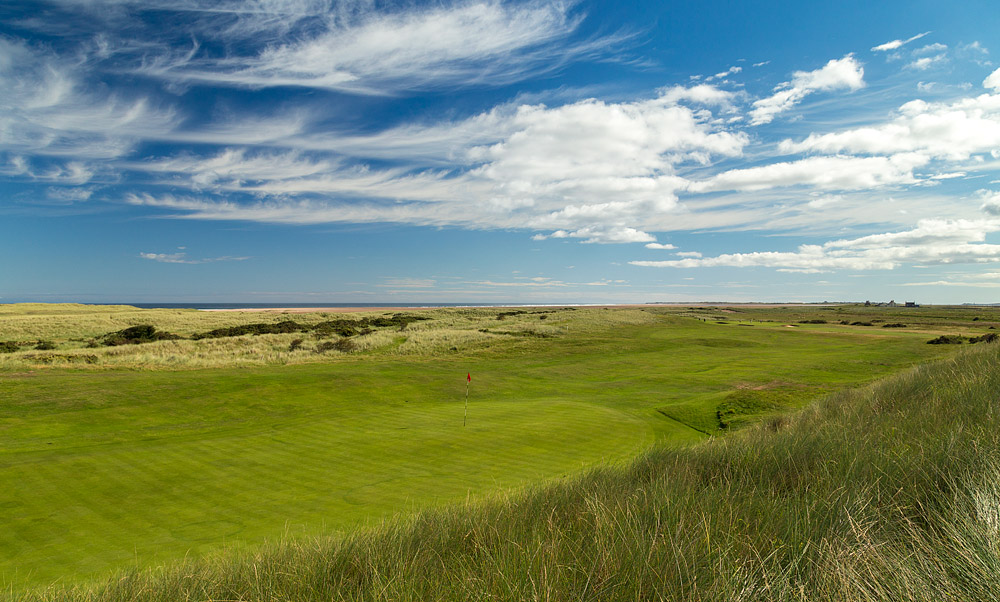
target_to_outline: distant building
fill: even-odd
[[[905,302],[905,307],[921,307],[915,302]]]
[[[890,300],[886,305],[889,307],[897,307],[897,305],[894,300]]]

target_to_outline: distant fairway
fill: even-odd
[[[720,433],[720,412],[732,411],[737,423],[805,403],[823,393],[877,377],[952,350],[926,344],[927,331],[836,326],[785,327],[783,323],[719,324],[661,310],[589,310],[544,315],[547,330],[521,335],[543,321],[536,314],[497,321],[497,311],[472,313],[466,331],[486,337],[475,347],[456,352],[440,345],[422,354],[394,355],[399,344],[297,364],[177,370],[127,370],[11,367],[0,373],[0,582],[18,587],[98,577],[123,566],[146,566],[237,545],[351,529],[381,517],[570,474],[591,465],[628,459],[656,443],[684,444]],[[444,331],[427,321],[427,340],[473,340],[449,320]],[[462,427],[466,372],[473,373],[468,426]],[[253,346],[274,338],[287,347],[287,335],[241,337]],[[29,362],[32,353],[9,355],[7,362]],[[140,345],[115,348],[143,354]],[[441,311],[442,319],[466,313]],[[782,317],[762,310],[756,316]]]

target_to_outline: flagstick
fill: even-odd
[[[465,403],[465,413],[463,419],[463,427],[466,427],[467,417],[468,403],[469,395],[469,391],[471,383],[471,378],[467,382],[467,393]]]

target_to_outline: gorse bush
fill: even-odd
[[[102,344],[108,346],[115,346],[147,343],[164,340],[175,340],[180,338],[179,336],[168,332],[158,331],[155,326],[147,324],[134,326],[104,335],[101,339]]]
[[[1000,338],[1000,335],[993,333],[988,333],[983,335],[969,338],[969,342],[974,344],[982,342],[991,343],[997,342]]]
[[[286,320],[275,323],[255,323],[215,329],[204,333],[195,334],[192,338],[196,339],[230,337],[249,335],[276,334],[284,334],[308,331],[309,327],[291,320]]]
[[[0,341],[0,353],[10,353],[18,351],[20,349],[20,345],[18,343],[9,341]]]
[[[929,344],[939,345],[940,344],[963,344],[967,340],[966,337],[958,335],[942,335],[926,342]]]

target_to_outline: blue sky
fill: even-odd
[[[395,2],[299,0],[218,1],[58,0],[0,5],[0,301],[145,302],[567,302],[911,300],[927,303],[997,302],[1000,283],[1000,12],[992,2],[749,2]]]

